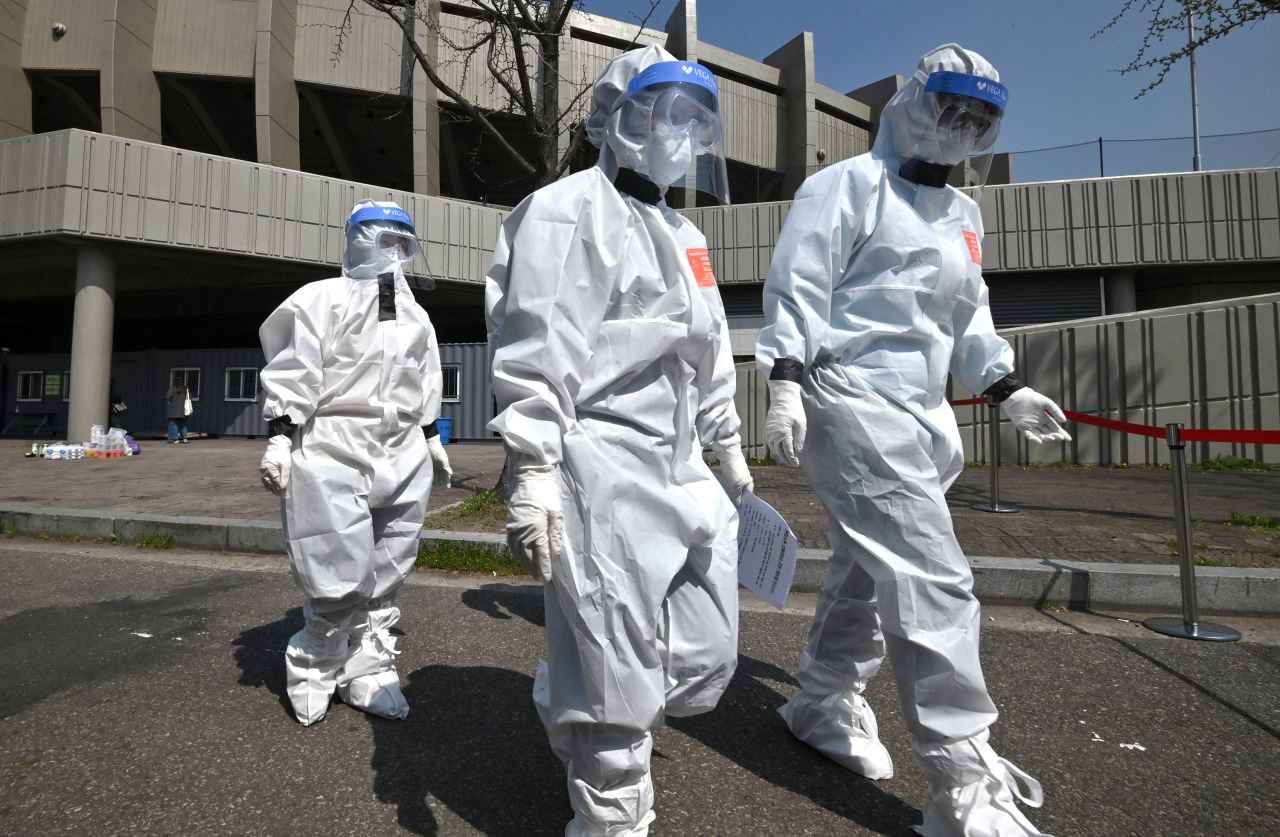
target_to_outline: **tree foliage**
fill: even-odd
[[[341,56],[343,39],[350,33],[355,6],[364,6],[391,19],[402,30],[416,62],[443,99],[458,107],[537,187],[552,182],[563,174],[586,138],[581,127],[592,79],[574,78],[562,52],[573,10],[580,8],[583,0],[461,0],[472,23],[461,33],[441,26],[438,4],[429,0],[349,0],[335,53]],[[487,108],[464,93],[468,73],[483,72],[485,82],[504,104],[498,110]],[[493,116],[498,113],[518,119],[535,142],[515,144],[503,133]],[[459,63],[464,81],[456,88],[442,77],[443,62]],[[441,56],[432,56],[415,35],[424,31],[438,40]],[[645,15],[637,18],[636,39],[659,3],[650,0]]]
[[[1159,85],[1177,63],[1191,54],[1192,50],[1225,36],[1238,28],[1261,20],[1269,15],[1280,11],[1280,0],[1124,0],[1120,9],[1112,19],[1092,35],[1097,37],[1119,24],[1128,15],[1147,15],[1147,27],[1139,50],[1128,65],[1119,71],[1124,75],[1149,70],[1155,72],[1155,77],[1134,98],[1139,98]],[[1195,39],[1187,38],[1187,12],[1193,16],[1195,27]],[[1165,43],[1166,37],[1177,47],[1171,48]]]

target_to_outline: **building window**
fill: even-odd
[[[185,384],[188,390],[188,395],[192,401],[199,401],[201,396],[201,370],[197,367],[178,367],[170,369],[169,382],[171,387],[176,378],[180,378]]]
[[[459,393],[460,389],[460,365],[446,365],[442,367],[442,375],[443,379],[442,388],[442,401],[455,403],[460,401]]]
[[[70,370],[64,370],[63,374],[61,394],[63,402],[69,402],[70,398]]]
[[[257,401],[257,391],[258,369],[251,367],[234,367],[225,369],[225,401],[248,402]]]
[[[17,401],[40,401],[43,397],[43,371],[18,371],[17,376]]]

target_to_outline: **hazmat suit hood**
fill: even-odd
[[[398,279],[404,279],[404,267],[415,258],[420,251],[411,216],[394,202],[365,200],[355,204],[346,224],[346,245],[343,256],[342,275],[355,279],[377,280],[380,275],[391,273]]]
[[[592,109],[586,121],[587,136],[591,143],[598,148],[602,146],[606,124],[620,100],[625,94],[632,79],[648,67],[658,63],[678,60],[661,46],[653,44],[648,46],[623,53],[612,60],[595,82],[592,89]]]
[[[995,69],[982,55],[955,44],[943,44],[922,56],[914,73],[884,107],[872,153],[907,178],[928,185],[942,185],[952,168],[968,160],[972,171],[966,179],[974,185],[982,185],[990,160],[989,151],[994,144],[1008,94]],[[927,177],[941,178],[941,183],[929,182],[911,174],[924,169]]]

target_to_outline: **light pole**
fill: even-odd
[[[1194,150],[1193,165],[1193,171],[1202,171],[1198,110],[1197,78],[1195,46],[1195,34],[1192,4],[1194,0],[1184,0],[1186,11],[1189,51],[1192,113],[1193,145]]]

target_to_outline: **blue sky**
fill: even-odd
[[[1120,7],[1120,0],[981,0],[977,2],[922,0],[913,3],[857,2],[834,0],[704,0],[698,3],[700,39],[758,60],[804,29],[814,33],[818,80],[843,93],[892,73],[910,74],[923,51],[952,40],[985,55],[997,68],[1012,94],[997,150],[1015,152],[1094,140],[1191,136],[1189,71],[1183,61],[1158,88],[1140,99],[1133,98],[1152,76],[1122,75],[1114,71],[1128,63],[1141,42],[1146,19],[1136,15],[1098,38],[1089,39]],[[1280,128],[1280,14],[1249,29],[1242,29],[1197,51],[1201,136]],[[1252,165],[1280,164],[1280,131],[1247,140]],[[646,0],[586,0],[586,10],[626,20],[647,6]],[[650,25],[660,29],[675,6],[675,0],[662,0]],[[1125,143],[1108,152],[1142,154],[1142,145]]]

